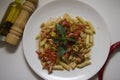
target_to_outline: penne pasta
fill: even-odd
[[[69,62],[65,57],[66,56],[62,56],[62,61],[66,63],[70,63]]]
[[[84,48],[83,53],[87,53],[90,52],[91,48],[86,48],[88,49],[85,49]]]
[[[69,65],[65,64],[65,63],[60,61],[60,65],[64,66],[62,67],[64,68],[69,71],[70,71],[70,69]]]
[[[44,70],[45,68],[45,63],[41,61],[42,67]]]
[[[64,70],[64,68],[60,65],[54,65],[53,68],[55,70]]]
[[[44,47],[43,49],[42,47],[38,50],[43,53],[44,51]]]
[[[40,47],[45,45],[45,44],[47,40],[46,38],[42,40],[39,44]]]
[[[85,59],[90,59],[90,53],[88,51],[88,53],[84,55]]]
[[[52,28],[48,26],[54,26],[55,24],[55,22],[53,21],[47,21],[48,22],[44,23],[44,26],[48,28]]]
[[[71,61],[73,60],[73,55],[70,55],[68,60]]]
[[[71,67],[73,68],[71,69],[75,69],[77,65],[75,62]]]
[[[63,17],[63,19],[65,19],[71,23],[74,23],[74,21],[69,14],[65,13]]]
[[[94,42],[93,35],[90,35],[90,41],[89,41],[93,46]]]
[[[73,45],[73,50],[76,52],[80,51],[79,50],[79,46],[77,45]]]
[[[93,31],[89,29],[85,29],[85,33],[91,35],[93,35]]]
[[[75,17],[79,20],[79,22],[83,24],[84,26],[85,24],[85,22],[83,18],[79,16]]]
[[[82,50],[81,48],[79,52],[82,53],[83,53],[84,49],[82,47]]]
[[[86,66],[91,64],[90,60],[86,60],[86,61],[82,63],[77,65],[78,68],[82,68]]]
[[[37,40],[40,38],[40,34],[39,33],[36,37],[36,41]]]
[[[75,69],[77,65],[75,62],[72,62],[68,65],[73,69]]]
[[[86,38],[86,46],[90,45],[89,44],[90,35],[87,35]]]
[[[76,68],[82,68],[86,66],[91,64],[90,60],[91,58],[90,54],[92,47],[94,44],[94,34],[96,33],[94,28],[90,21],[85,21],[82,17],[78,16],[77,16],[74,18],[68,14],[66,12],[64,15],[57,18],[51,18],[47,21],[42,23],[40,28],[41,32],[36,36],[36,40],[38,40],[38,48],[36,52],[37,52],[38,56],[41,61],[42,67],[47,70],[49,74],[53,72],[53,70],[63,71],[64,70],[70,71],[71,69],[73,70]]]
[[[45,27],[45,23],[43,22],[40,27],[40,28],[44,28]]]
[[[97,33],[96,32],[91,22],[90,21],[86,21],[89,27],[93,32],[93,33]]]
[[[74,19],[73,20],[75,24],[76,24],[80,23],[78,19],[76,18]]]

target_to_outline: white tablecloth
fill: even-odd
[[[27,63],[25,59],[22,47],[22,40],[19,45],[16,47],[11,46],[6,44],[2,42],[0,42],[0,80],[43,80],[35,73],[34,73]],[[80,0],[86,2],[88,4],[93,7],[102,15],[106,22],[111,35],[111,44],[112,44],[120,40],[120,0]],[[104,80],[120,80],[120,75],[119,77],[120,71],[120,53],[120,48],[119,48],[114,52],[117,54],[113,55],[113,56],[109,62],[106,68],[104,76]],[[14,1],[12,0],[0,0],[0,20],[1,20],[3,16],[6,9],[10,2]],[[39,6],[41,6],[51,0],[40,0],[39,2]],[[90,79],[91,80],[96,80],[97,78],[96,76]]]

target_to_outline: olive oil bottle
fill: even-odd
[[[7,9],[4,15],[0,24],[0,40],[3,41],[4,41],[5,38],[7,34],[8,34],[11,27],[15,21],[19,14],[22,8],[22,0],[16,0],[11,3],[10,4]]]

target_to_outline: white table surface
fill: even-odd
[[[24,56],[22,44],[22,39],[20,43],[16,48],[16,46],[14,47],[6,44],[2,42],[0,42],[0,80],[43,80],[35,73],[34,73],[27,63]],[[111,44],[112,44],[120,40],[120,0],[82,0],[86,3],[93,7],[102,15],[106,22],[111,35]],[[104,80],[120,80],[120,62],[120,48],[119,48],[114,52],[116,53],[110,60],[106,68],[104,75]],[[0,20],[1,20],[3,16],[6,9],[10,2],[14,1],[12,0],[0,0]],[[39,6],[41,6],[51,0],[40,0],[39,2]],[[97,78],[95,75],[94,77],[89,80],[97,80]]]

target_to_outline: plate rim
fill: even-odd
[[[34,16],[36,12],[37,13],[40,9],[47,5],[46,5],[58,0],[53,0],[42,6],[37,8],[36,11],[31,16],[27,22],[26,26],[25,26],[24,32],[23,32],[23,41],[22,41],[22,45],[23,45],[23,52],[24,52],[24,56],[25,56],[25,58],[30,67],[36,74],[39,75],[41,78],[46,79],[46,78],[40,75],[32,67],[28,61],[28,60],[25,53],[25,51],[24,48],[25,46],[24,46],[25,44],[24,44],[24,35],[26,30],[26,28],[33,15]],[[99,15],[102,18],[102,20],[104,20],[103,22],[105,23],[107,30],[107,31],[109,34],[108,35],[109,35],[109,48],[110,48],[110,42],[111,42],[111,39],[110,39],[110,32],[109,33],[108,27],[105,21],[105,19],[103,18],[103,16],[93,7],[90,5],[89,4],[79,0],[75,0],[75,1],[79,1],[81,3],[90,7],[90,8],[94,9],[97,12],[97,14],[99,14]],[[94,76],[97,72],[93,75]],[[89,77],[88,79],[92,77]],[[104,64],[102,66],[105,65]],[[108,54],[107,55],[108,56]],[[108,50],[109,51],[109,50]],[[109,52],[108,52],[109,53]],[[106,58],[107,59],[107,58]],[[106,60],[105,60],[106,61]],[[105,62],[104,62],[105,63]],[[101,67],[102,68],[102,67]]]

